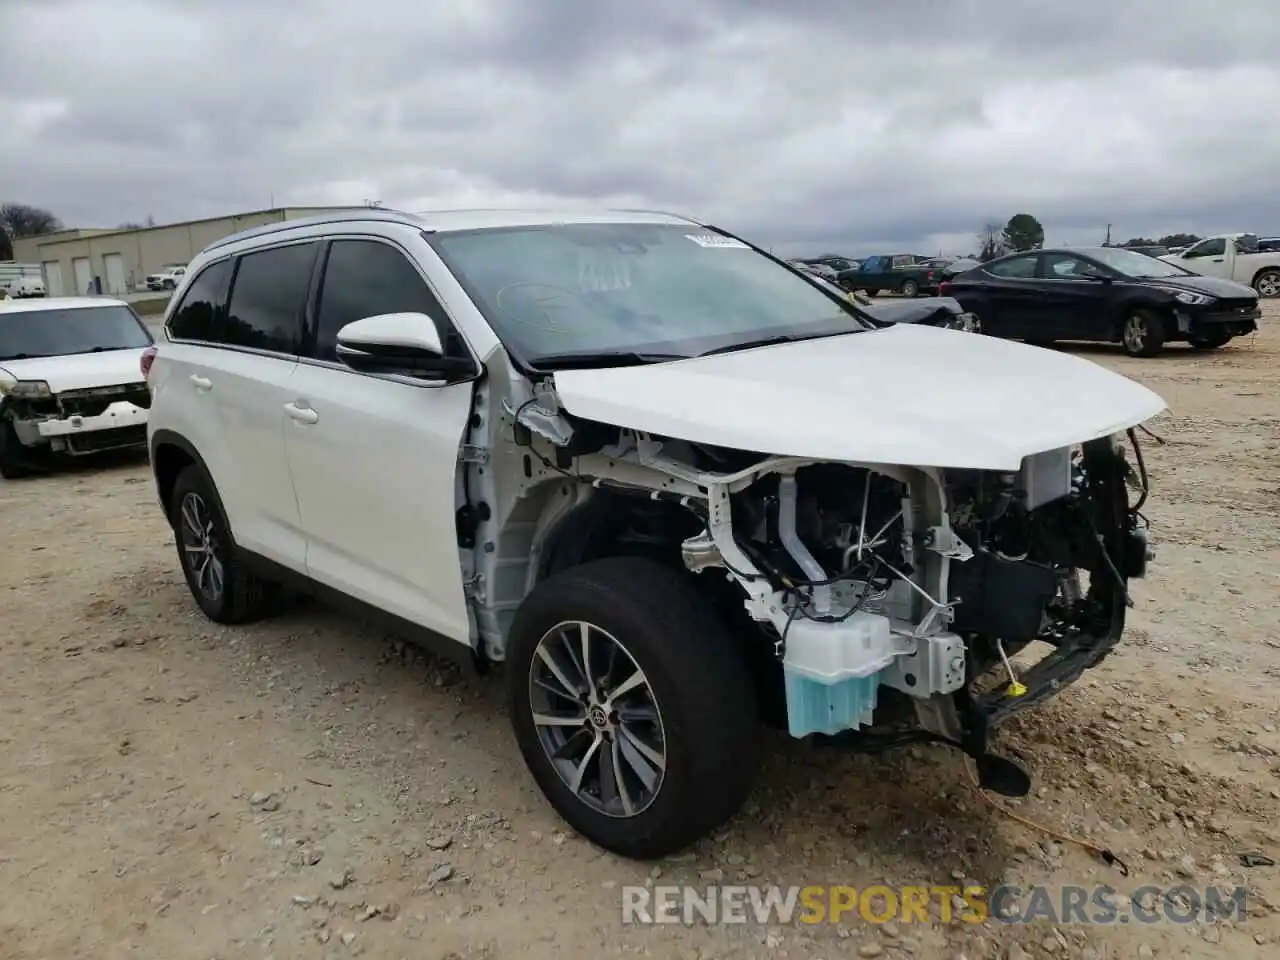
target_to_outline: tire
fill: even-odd
[[[13,480],[20,479],[29,475],[31,471],[22,461],[19,456],[20,445],[12,424],[5,422],[0,424],[0,478],[7,480]]]
[[[169,506],[169,515],[181,567],[191,593],[203,613],[212,621],[224,624],[248,623],[273,613],[281,592],[279,586],[256,577],[236,557],[229,526],[220,506],[214,485],[202,468],[196,464],[185,468],[176,479]],[[210,552],[202,555],[196,552],[197,539],[194,527],[203,527]],[[219,576],[219,589],[211,589]]]
[[[1231,334],[1217,333],[1216,334],[1201,336],[1192,336],[1189,340],[1191,347],[1196,350],[1212,350],[1220,348],[1229,342],[1232,338]]]
[[[868,289],[864,291],[868,297],[876,297],[880,292],[879,287],[874,289]]]
[[[1261,298],[1271,298],[1280,297],[1280,269],[1271,268],[1260,271],[1254,279],[1252,285]]]
[[[176,289],[176,285],[174,281],[170,280],[167,280],[162,283],[162,290],[167,290],[171,291]]]
[[[545,797],[572,829],[604,849],[633,859],[652,859],[678,851],[720,826],[741,808],[754,781],[759,751],[759,707],[745,652],[684,574],[648,560],[622,557],[595,561],[556,575],[537,586],[517,611],[509,636],[507,659],[511,719],[520,752]],[[588,649],[619,648],[597,696],[581,694],[578,701],[547,691],[569,682],[580,693],[580,628],[590,624]],[[608,690],[623,687],[634,672],[645,680],[626,694],[631,734],[621,734],[623,722],[591,707],[609,702]],[[636,734],[644,748],[652,794],[645,790],[634,765]],[[578,757],[589,753],[585,776],[577,791],[569,784]],[[623,790],[607,782],[615,759],[622,766]],[[535,722],[535,713],[573,719],[554,726]],[[554,656],[563,679],[558,681],[544,660]],[[568,749],[559,769],[551,754]],[[574,637],[575,647],[567,647],[562,627]],[[595,653],[590,672],[596,673],[602,653]],[[660,776],[650,759],[664,757]]]
[[[1158,355],[1163,348],[1165,337],[1164,325],[1162,319],[1151,311],[1139,309],[1132,312],[1124,321],[1121,328],[1121,341],[1126,353],[1133,357],[1149,358]]]
[[[914,298],[918,296],[920,292],[920,286],[918,282],[914,280],[909,279],[904,281],[900,288],[900,292],[903,297]]]

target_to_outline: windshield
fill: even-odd
[[[154,343],[151,335],[129,307],[120,305],[98,307],[40,310],[0,311],[0,361],[69,355],[113,350],[142,348]]]
[[[1088,251],[1090,256],[1128,277],[1135,278],[1159,278],[1191,275],[1189,271],[1175,265],[1135,251],[1120,248],[1111,247]]]
[[[552,358],[622,354],[685,357],[744,346],[766,339],[826,336],[874,328],[849,302],[824,292],[812,281],[737,241],[693,224],[609,223],[482,229],[432,235],[433,244],[509,350],[533,367]]]

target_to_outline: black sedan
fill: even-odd
[[[1168,341],[1185,341],[1199,349],[1216,349],[1235,337],[1255,332],[1260,313],[1257,293],[1250,287],[1230,280],[1193,274],[1173,264],[1115,246],[1025,251],[993,260],[943,282],[939,294],[955,298],[967,312],[976,314],[982,333],[1046,346],[1055,341],[1119,342],[1131,356],[1154,357]]]

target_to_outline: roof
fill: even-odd
[[[429,232],[447,232],[475,229],[549,225],[554,224],[631,223],[638,222],[675,225],[700,226],[700,222],[680,215],[658,211],[617,209],[579,210],[525,208],[491,209],[459,209],[414,213],[384,208],[362,208],[263,225],[228,236],[212,243],[205,249],[213,249],[233,244],[250,238],[326,224],[358,222],[383,222],[398,223]]]
[[[128,306],[124,301],[106,297],[70,297],[50,298],[46,297],[31,299],[10,299],[0,300],[0,312],[8,313],[23,312],[36,312],[55,309],[83,309],[114,306]]]

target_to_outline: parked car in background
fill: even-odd
[[[12,281],[8,287],[8,294],[12,299],[42,298],[46,296],[46,290],[43,278],[36,276],[24,276]]]
[[[915,297],[925,293],[935,292],[941,279],[941,267],[928,266],[929,260],[913,254],[888,254],[869,257],[863,261],[858,271],[840,275],[841,284],[849,289],[861,290],[873,296],[883,290],[897,293],[907,297]]]
[[[1280,251],[1280,237],[1259,237],[1257,244],[1257,248],[1258,252],[1273,252]]]
[[[801,260],[793,260],[788,263],[805,272],[831,282],[837,282],[838,272],[836,268],[826,263]]]
[[[187,264],[170,264],[164,266],[156,273],[148,275],[145,279],[146,288],[151,291],[174,290],[186,276]]]
[[[1260,251],[1258,237],[1251,234],[1225,234],[1204,239],[1179,254],[1169,254],[1160,259],[1201,275],[1223,278],[1250,285],[1260,297],[1272,298],[1280,296],[1280,251]]]
[[[850,281],[851,277],[859,271],[864,258],[853,258],[836,255],[826,255],[816,258],[804,258],[803,262],[807,264],[829,268],[835,272],[835,282],[845,290],[857,289]]]
[[[1119,248],[1158,258],[1166,256],[1170,253],[1169,248],[1159,245],[1137,245],[1133,246],[1126,246]]]
[[[942,294],[953,297],[977,317],[981,333],[1044,345],[1059,341],[1119,342],[1131,356],[1154,357],[1167,342],[1186,341],[1198,349],[1215,349],[1235,337],[1255,332],[1260,314],[1258,295],[1251,287],[1230,280],[1196,275],[1174,264],[1118,247],[1081,247],[1017,253],[991,261],[943,283]]]
[[[1013,761],[992,755],[988,731],[1067,686],[1121,642],[1128,594],[1149,560],[1144,521],[1127,499],[1124,431],[1162,412],[1166,403],[1143,385],[1077,357],[913,323],[879,324],[808,277],[722,230],[676,215],[627,211],[454,211],[420,216],[371,208],[265,226],[221,240],[200,253],[166,313],[166,337],[140,360],[151,389],[150,450],[157,492],[193,602],[212,621],[229,625],[271,615],[285,583],[352,607],[478,670],[501,663],[512,735],[535,783],[567,823],[595,844],[626,857],[659,858],[706,836],[735,814],[753,787],[766,721],[798,739],[875,727],[879,702],[917,703],[915,727],[894,724],[892,739],[947,744],[973,758],[980,786],[1025,796],[1030,779]],[[1025,649],[1021,692],[982,682]],[[1032,665],[1038,637],[1061,641]]]
[[[80,455],[125,448],[145,449],[145,427],[150,397],[138,366],[144,350],[154,342],[146,326],[125,302],[102,298],[51,298],[38,301],[11,300],[0,303],[0,475],[8,480],[51,465],[55,455]]]

